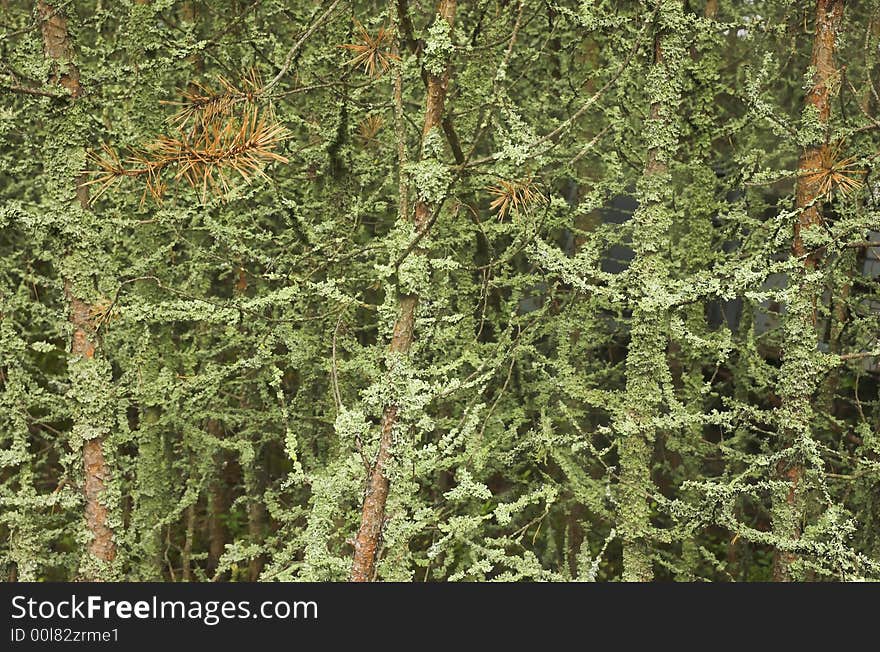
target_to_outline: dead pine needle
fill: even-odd
[[[855,156],[844,156],[843,151],[845,146],[842,140],[822,149],[818,168],[807,170],[801,172],[808,182],[818,185],[820,195],[829,195],[837,191],[842,197],[861,188],[863,184],[863,178],[867,171],[861,168],[859,158]]]
[[[382,75],[388,68],[392,62],[401,59],[398,55],[385,48],[391,45],[390,33],[385,26],[380,27],[376,35],[372,36],[360,22],[354,19],[357,32],[357,42],[338,46],[356,53],[354,57],[345,64],[355,67],[362,66],[365,74],[372,78],[376,78]]]
[[[510,214],[519,215],[528,213],[531,208],[546,202],[546,198],[540,184],[534,181],[532,177],[517,180],[509,180],[499,179],[498,184],[486,189],[493,198],[490,204],[490,210],[495,211],[500,221]]]
[[[89,152],[87,174],[92,178],[84,184],[98,186],[92,197],[92,203],[124,178],[141,179],[144,186],[142,202],[149,196],[160,203],[170,183],[184,183],[198,190],[204,203],[210,195],[224,200],[230,194],[235,178],[249,184],[258,178],[267,178],[264,169],[267,164],[277,162],[286,164],[290,161],[277,151],[290,132],[277,121],[271,105],[261,106],[257,101],[261,91],[260,78],[252,71],[240,84],[236,85],[219,76],[221,90],[215,91],[205,85],[195,84],[184,94],[185,102],[165,102],[181,107],[169,120],[175,130],[130,151],[124,158],[106,143],[97,151]]]

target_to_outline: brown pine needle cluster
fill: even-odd
[[[390,33],[385,26],[380,27],[374,38],[359,21],[355,20],[358,33],[358,42],[339,46],[353,52],[357,55],[345,63],[354,67],[363,66],[364,72],[371,77],[376,78],[382,75],[388,68],[392,62],[400,59],[398,55],[383,47],[390,45]]]
[[[530,177],[517,180],[507,180],[499,179],[498,185],[489,187],[488,191],[494,198],[490,205],[490,209],[497,212],[499,219],[503,219],[510,213],[518,215],[526,213],[533,207],[545,203],[546,198],[539,184]]]
[[[252,69],[237,86],[222,76],[217,76],[219,90],[214,90],[211,86],[198,82],[192,82],[187,90],[182,91],[183,101],[164,101],[160,103],[179,107],[177,113],[170,117],[168,121],[178,127],[191,123],[207,125],[233,113],[240,104],[255,104],[261,93],[262,82],[256,69]]]
[[[89,312],[89,320],[94,326],[98,327],[107,322],[118,319],[118,315],[114,314],[114,302],[104,296],[90,305]]]
[[[805,171],[806,179],[819,185],[819,191],[821,195],[828,195],[835,191],[844,196],[851,192],[861,188],[867,171],[858,167],[859,160],[856,156],[843,157],[842,152],[844,146],[842,142],[835,143],[835,145],[823,148],[819,168]]]
[[[362,121],[360,123],[358,127],[358,134],[361,140],[367,143],[371,143],[375,141],[378,133],[381,129],[384,123],[384,119],[378,115],[369,115]]]
[[[276,121],[271,106],[261,110],[256,100],[260,92],[257,76],[253,75],[241,85],[246,91],[223,80],[224,90],[214,96],[206,86],[193,85],[185,103],[178,103],[183,107],[171,120],[176,127],[173,133],[164,135],[122,157],[111,147],[103,145],[101,151],[89,153],[90,168],[85,172],[93,177],[85,185],[98,187],[92,198],[93,202],[125,177],[140,179],[145,183],[142,203],[148,195],[160,202],[170,182],[182,182],[199,189],[203,203],[209,195],[225,198],[231,189],[232,180],[239,177],[249,184],[254,178],[265,177],[264,166],[273,161],[288,163],[288,159],[275,151],[289,135],[288,131]]]

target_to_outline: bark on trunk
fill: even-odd
[[[837,71],[835,63],[836,40],[843,14],[844,0],[817,0],[815,33],[810,65],[814,70],[813,85],[806,94],[805,102],[816,108],[820,123],[826,124],[830,116],[832,97],[830,86]],[[805,256],[804,267],[815,268],[821,258],[818,251],[808,252],[802,237],[802,232],[823,222],[821,201],[817,201],[821,195],[821,176],[810,173],[821,169],[828,149],[828,142],[805,148],[799,160],[796,196],[797,206],[800,210],[794,229],[793,253],[799,257]]]
[[[86,525],[92,536],[87,550],[91,555],[102,562],[112,562],[116,555],[116,548],[109,522],[109,513],[102,500],[110,474],[104,453],[104,437],[94,437],[83,444],[82,457],[85,476],[84,483],[85,513]],[[62,11],[42,1],[37,3],[37,15],[40,22],[45,55],[54,62],[51,80],[69,91],[73,102],[80,98],[83,92],[78,69],[74,63],[74,53],[67,26],[67,20]],[[92,305],[76,296],[71,283],[66,281],[64,286],[69,305],[69,319],[74,329],[71,346],[72,355],[91,360],[95,353],[91,323]],[[75,181],[77,199],[84,210],[88,207],[88,191],[81,177]],[[91,581],[99,577],[89,577]]]
[[[378,454],[370,472],[363,504],[360,527],[355,540],[353,562],[350,577],[351,581],[361,582],[370,581],[374,578],[380,541],[385,518],[385,511],[390,485],[386,470],[390,461],[394,427],[398,422],[399,406],[390,405],[385,408],[382,420]],[[407,355],[412,344],[418,296],[414,294],[400,296],[398,303],[398,317],[395,324],[389,350],[394,354]],[[433,129],[441,127],[449,78],[449,66],[440,75],[428,74],[428,80],[423,137]],[[416,231],[421,232],[430,228],[434,208],[426,202],[419,200],[415,206],[413,220]],[[441,0],[438,10],[438,20],[445,20],[451,27],[454,22],[457,0]]]
[[[635,226],[634,257],[630,270],[634,281],[633,294],[636,298],[626,362],[626,404],[630,407],[617,426],[620,467],[619,508],[618,518],[622,543],[624,581],[645,582],[653,579],[649,495],[652,490],[651,465],[656,435],[655,421],[662,403],[661,381],[668,373],[666,354],[668,312],[656,299],[654,286],[665,287],[669,267],[664,259],[672,218],[668,205],[671,201],[668,178],[668,164],[676,147],[674,117],[679,99],[676,81],[684,54],[682,35],[675,31],[681,23],[682,5],[677,2],[660,7],[654,46],[653,71],[649,77],[652,102],[648,119],[656,126],[646,130],[650,134],[645,165],[638,189],[639,207],[633,218]]]
[[[192,582],[192,566],[191,562],[195,531],[196,517],[196,504],[192,504],[186,509],[185,516],[185,533],[184,544],[181,555],[182,577],[182,581],[187,582]]]
[[[783,347],[781,406],[782,445],[787,448],[795,447],[798,437],[810,431],[811,401],[817,385],[810,378],[810,359],[817,345],[816,314],[817,290],[804,276],[819,265],[822,252],[808,249],[804,241],[804,232],[822,224],[822,177],[815,173],[822,169],[830,144],[826,141],[807,147],[799,158],[796,194],[796,205],[799,211],[794,227],[792,253],[803,260],[802,274],[793,275],[792,282],[799,285],[798,297],[789,308],[789,332]],[[835,60],[836,41],[843,14],[844,0],[817,0],[813,46],[810,64],[814,72],[813,83],[805,98],[806,105],[815,107],[819,123],[828,123],[833,98],[830,87],[836,73]],[[780,460],[776,470],[778,478],[788,485],[784,495],[774,497],[773,516],[773,532],[777,538],[790,542],[799,539],[801,535],[804,500],[803,482],[804,470],[802,462],[795,451],[789,459]],[[791,549],[777,548],[774,555],[773,581],[793,581],[792,565],[798,557]]]

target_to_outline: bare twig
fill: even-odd
[[[263,94],[272,89],[287,73],[293,61],[293,58],[306,41],[326,20],[339,4],[341,0],[334,0],[328,9],[307,29],[296,43],[291,47],[286,56],[282,67],[277,74],[263,89]]]
[[[0,89],[10,92],[29,95],[45,97],[56,99],[67,99],[71,96],[64,94],[59,94],[34,88],[18,85],[0,85]]]

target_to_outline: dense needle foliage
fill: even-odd
[[[880,3],[876,0],[396,0],[77,0],[52,3],[3,0],[0,13],[0,570],[8,580],[348,580],[356,545],[375,544],[375,554],[359,570],[369,578],[406,581],[563,580],[851,580],[880,578],[880,188],[873,170],[880,148]]]

